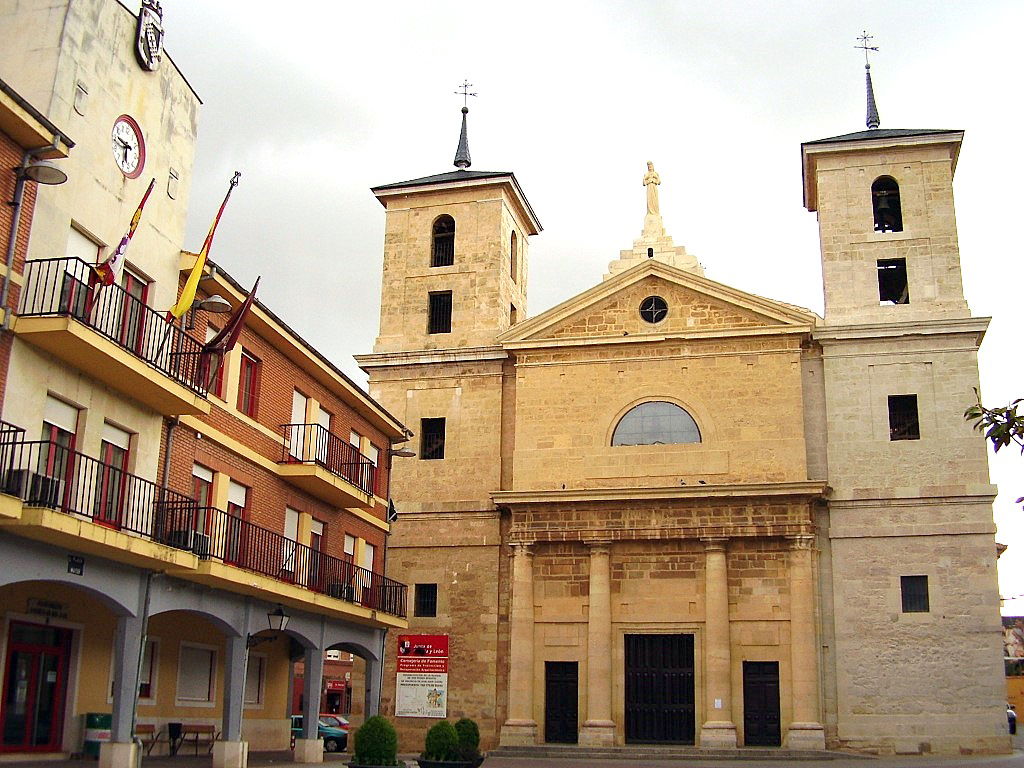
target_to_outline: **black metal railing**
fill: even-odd
[[[407,586],[354,564],[351,560],[328,555],[267,529],[213,507],[201,507],[191,498],[77,452],[52,441],[24,441],[21,429],[0,421],[0,492],[21,498],[29,506],[46,507],[192,553],[203,559],[213,559],[317,592],[400,617],[405,617]]]
[[[190,497],[160,487],[154,483],[50,441],[3,440],[0,444],[0,492],[19,497],[28,505],[53,508],[68,514],[84,517],[105,526],[162,541],[168,528],[195,517],[196,503]]]
[[[175,546],[190,550],[202,557],[216,560],[343,600],[397,616],[405,616],[407,586],[354,564],[351,559],[332,556],[214,507],[201,507],[196,514],[196,526],[192,531],[180,530],[175,536]]]
[[[353,445],[332,433],[319,424],[287,424],[282,426],[283,438],[281,463],[294,463],[315,464],[321,466],[333,474],[343,478],[359,488],[365,493],[372,495],[375,491],[377,468],[370,459],[360,453]]]
[[[204,397],[208,389],[208,377],[202,374],[201,343],[152,309],[119,285],[100,286],[91,265],[78,258],[67,257],[28,261],[25,266],[25,281],[18,312],[19,316],[68,316],[84,324],[169,377]]]

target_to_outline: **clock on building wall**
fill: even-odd
[[[115,161],[118,167],[127,178],[137,178],[142,172],[145,162],[145,146],[141,130],[137,122],[128,115],[122,115],[115,120],[112,131],[112,149]]]

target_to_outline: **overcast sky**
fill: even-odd
[[[469,136],[474,170],[514,171],[546,230],[530,241],[528,316],[536,314],[598,283],[607,265],[641,233],[644,209],[642,177],[649,159],[662,176],[661,207],[667,231],[701,261],[710,279],[823,313],[816,217],[801,207],[800,143],[864,128],[863,54],[853,46],[864,28],[874,35],[873,80],[883,127],[966,130],[954,184],[966,298],[975,314],[994,318],[980,354],[983,393],[993,403],[1024,396],[1020,299],[1023,154],[1017,149],[1021,124],[1019,33],[1024,26],[1023,2],[644,2],[388,2],[374,3],[164,0],[165,47],[203,100],[186,248],[197,250],[234,169],[243,175],[222,222],[211,256],[246,286],[261,273],[260,299],[361,384],[365,382],[351,355],[371,352],[378,326],[384,212],[369,187],[451,170],[463,101],[453,91],[467,77],[480,97],[470,99]],[[999,563],[1003,596],[1024,595],[1024,512],[1012,500],[1024,495],[1024,459],[1011,447],[992,460],[1000,541],[1011,545]],[[1024,597],[1005,606],[1004,613],[1024,614]]]

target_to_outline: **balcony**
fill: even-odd
[[[336,507],[372,509],[376,477],[376,466],[352,445],[318,424],[282,424],[282,457],[278,465],[279,474],[294,485]]]
[[[190,581],[359,620],[373,621],[375,612],[401,618],[405,617],[407,586],[355,565],[351,560],[331,556],[215,508],[201,507],[191,498],[50,441],[25,441],[23,430],[0,421],[0,529],[57,546],[145,568],[157,569]],[[337,601],[360,607],[355,612]]]
[[[208,414],[211,408],[205,398],[208,386],[201,374],[201,343],[165,319],[119,285],[100,286],[94,281],[92,266],[77,257],[27,261],[19,310],[13,328],[20,338],[47,351],[77,369],[165,415]]]

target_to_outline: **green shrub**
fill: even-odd
[[[382,716],[378,715],[368,718],[356,732],[354,738],[354,764],[366,766],[397,766],[397,749],[398,743],[397,734],[391,723]]]
[[[460,759],[466,761],[475,761],[479,754],[479,746],[480,738],[479,729],[475,721],[469,718],[462,718],[455,723],[454,728],[458,737],[458,749]]]
[[[437,723],[429,729],[426,735],[424,757],[429,760],[452,761],[459,759],[459,739],[454,727],[445,720]]]

